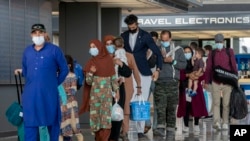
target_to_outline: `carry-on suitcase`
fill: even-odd
[[[23,119],[22,115],[23,116],[21,104],[21,98],[20,98],[23,91],[22,86],[21,74],[19,72],[17,76],[15,73],[15,80],[17,92],[17,96],[18,100],[17,102],[15,101],[10,105],[8,109],[7,109],[5,114],[7,118],[10,123],[18,128],[18,141],[24,141],[24,132]],[[19,78],[19,82],[18,80]]]
[[[17,127],[18,131],[18,141],[24,141],[24,131],[23,116],[21,102],[21,97],[20,99],[22,92],[23,94],[22,82],[21,75],[19,72],[17,76],[15,73],[15,80],[17,92],[17,96],[18,100],[17,102],[15,101],[12,103],[6,111],[6,116],[9,122],[13,125]],[[46,127],[42,126],[43,127],[39,127],[39,135],[40,135],[38,139],[36,140],[41,141],[49,141],[49,135],[48,131]]]

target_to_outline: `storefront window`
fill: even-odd
[[[239,38],[239,48],[240,46],[239,51],[239,52],[243,54],[246,53],[250,53],[250,38],[249,37],[247,38]]]

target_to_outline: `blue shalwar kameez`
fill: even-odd
[[[22,72],[25,79],[25,84],[24,91],[22,95],[23,116],[24,120],[25,132],[25,141],[36,141],[38,137],[38,126],[47,126],[50,134],[50,141],[58,141],[60,130],[61,113],[59,96],[57,86],[63,82],[69,71],[64,55],[60,48],[50,43],[45,43],[43,47],[39,51],[35,50],[34,45],[29,46],[24,50],[22,62]]]

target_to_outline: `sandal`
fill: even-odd
[[[145,126],[144,130],[144,134],[148,133],[148,132],[151,128],[151,126]]]

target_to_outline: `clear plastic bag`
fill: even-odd
[[[117,102],[116,100],[116,102],[113,106],[112,108],[111,119],[113,121],[120,121],[124,119],[124,115],[123,110],[119,104]]]

